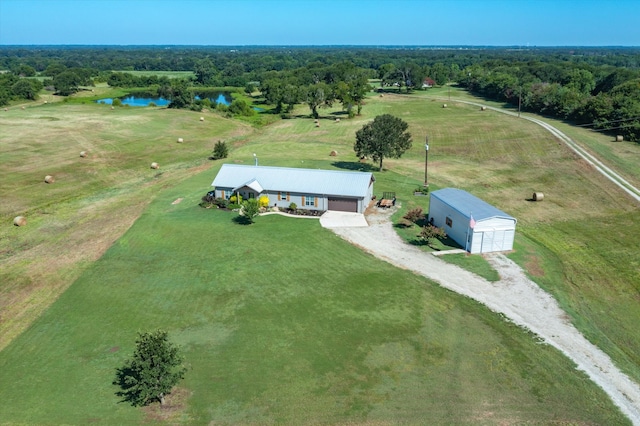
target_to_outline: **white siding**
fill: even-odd
[[[505,214],[492,207],[496,211],[501,215],[479,218],[473,214],[476,223],[473,229],[469,227],[471,213],[465,214],[442,199],[432,195],[430,199],[429,218],[436,227],[443,228],[449,237],[471,253],[481,253],[497,251],[507,251],[512,250],[515,235],[516,219]],[[473,208],[480,211],[477,205],[466,208],[470,213]],[[451,227],[447,223],[447,218],[451,219]]]

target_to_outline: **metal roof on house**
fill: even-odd
[[[516,221],[515,218],[493,206],[471,194],[463,190],[452,188],[446,188],[431,192],[431,196],[435,197],[453,208],[468,218],[472,215],[475,221],[479,221],[494,218],[504,218]]]
[[[212,183],[213,187],[231,188],[235,189],[251,183],[270,191],[302,193],[355,197],[366,197],[370,183],[375,180],[372,173],[347,171],[276,167],[223,164],[220,170]]]

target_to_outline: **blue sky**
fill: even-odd
[[[640,0],[337,0],[0,0],[0,45],[64,44],[121,45],[445,45],[538,46],[640,46]]]

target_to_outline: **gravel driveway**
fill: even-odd
[[[620,371],[606,354],[588,341],[581,334],[569,321],[568,317],[552,296],[541,289],[533,282],[529,280],[518,266],[502,254],[487,255],[488,260],[499,273],[501,278],[498,282],[490,282],[457,266],[449,264],[434,256],[404,242],[394,231],[390,219],[393,209],[380,210],[374,207],[366,216],[369,227],[341,227],[331,228],[337,235],[377,257],[403,269],[408,269],[435,281],[444,287],[482,303],[495,312],[502,313],[514,323],[535,333],[546,343],[560,350],[568,357],[610,396],[613,401],[631,420],[634,425],[640,426],[640,386]]]

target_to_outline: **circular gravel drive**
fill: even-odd
[[[476,300],[496,312],[501,313],[514,323],[535,333],[546,343],[558,349],[577,364],[577,368],[583,371],[608,394],[613,401],[631,420],[634,425],[640,426],[640,386],[619,370],[607,355],[584,338],[580,332],[570,323],[568,317],[553,298],[531,281],[515,263],[500,253],[486,255],[488,260],[501,276],[499,282],[490,282],[457,266],[449,264],[434,256],[406,243],[395,233],[389,218],[395,209],[379,209],[374,207],[366,216],[369,227],[357,226],[328,227],[337,235],[377,257],[401,268],[411,270],[436,282],[446,288]]]

